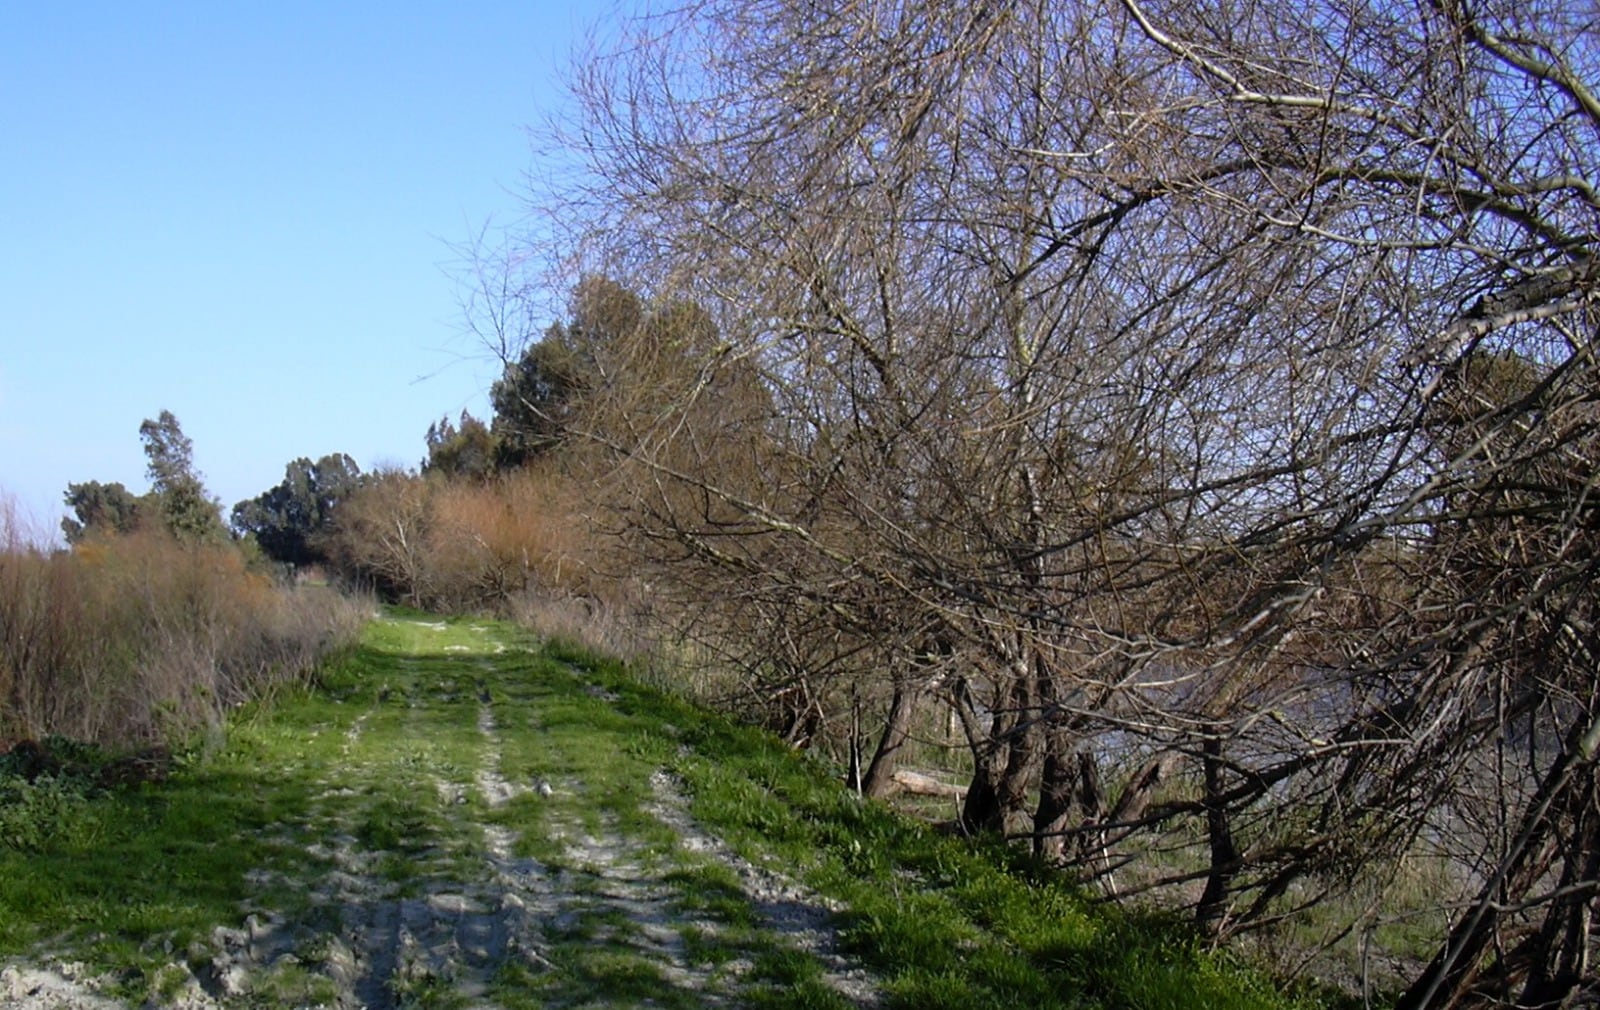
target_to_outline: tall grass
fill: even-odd
[[[228,545],[184,545],[158,530],[92,540],[69,552],[38,545],[8,506],[0,505],[0,742],[57,735],[119,747],[174,741],[220,725],[224,710],[281,684],[307,676],[322,655],[354,637],[368,608],[320,588],[285,589],[249,569],[241,553]]]

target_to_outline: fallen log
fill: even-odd
[[[897,769],[891,777],[896,791],[914,794],[959,799],[964,798],[967,791],[965,786],[945,782],[930,775],[905,769]]]

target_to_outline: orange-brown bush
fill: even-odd
[[[115,746],[176,739],[219,726],[224,710],[284,682],[304,678],[326,652],[353,637],[365,608],[322,589],[284,589],[248,569],[240,552],[226,545],[185,545],[156,530],[92,540],[67,553],[30,544],[11,513],[0,509],[0,740],[58,734]]]
[[[595,542],[580,514],[581,496],[577,483],[548,467],[524,470],[489,481],[459,481],[401,473],[383,475],[340,506],[326,547],[333,563],[347,580],[370,585],[400,602],[428,609],[447,611],[506,611],[512,600],[532,593],[548,597],[589,593]]]

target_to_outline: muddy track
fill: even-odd
[[[283,826],[283,845],[303,845],[320,871],[298,878],[249,869],[262,896],[166,966],[159,994],[143,1006],[206,1010],[231,1007],[293,1006],[388,1010],[417,1007],[742,1006],[761,951],[793,950],[820,963],[822,982],[848,1005],[872,1006],[878,998],[870,975],[839,953],[827,902],[777,871],[749,863],[695,823],[681,783],[663,767],[650,776],[640,808],[652,829],[641,839],[635,821],[594,805],[582,775],[508,776],[506,750],[519,733],[539,733],[542,715],[536,697],[506,678],[499,661],[506,648],[488,628],[474,628],[477,639],[426,659],[400,659],[395,677],[344,723],[336,759],[317,772],[320,786],[302,824]],[[0,1008],[98,1010],[124,1006],[96,995],[92,972],[37,964],[10,966],[0,977]],[[733,874],[751,913],[739,929],[694,909],[693,878],[683,870],[709,866]],[[396,800],[380,786],[403,772],[401,796],[424,796],[443,813],[426,839],[387,836],[372,826]],[[537,808],[542,837],[531,839],[505,822],[517,808]],[[444,625],[413,622],[407,632],[424,637]],[[430,735],[449,731],[459,743],[434,747]],[[706,956],[706,943],[719,944],[720,956]]]

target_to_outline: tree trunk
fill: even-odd
[[[1013,733],[1008,749],[1009,753],[1007,763],[996,789],[1000,819],[998,830],[1006,832],[1014,817],[1026,811],[1028,790],[1039,763],[1038,729],[1034,724],[1026,723]]]
[[[1155,794],[1156,789],[1168,779],[1178,762],[1177,754],[1167,752],[1149,761],[1133,775],[1105,820],[1109,830],[1123,832],[1131,830],[1121,826],[1137,821],[1143,817]]]
[[[986,754],[979,754],[976,761],[973,777],[967,791],[960,815],[960,827],[966,834],[974,834],[1000,830],[1003,822],[999,801],[997,782],[1003,771],[1001,764],[1004,759],[1004,752],[997,747]]]
[[[1053,725],[1045,731],[1045,756],[1042,770],[1039,802],[1034,815],[1033,852],[1040,859],[1059,865],[1066,862],[1066,831],[1071,827],[1074,816],[1079,783],[1080,767],[1071,750],[1071,740],[1064,728]]]
[[[1036,728],[1028,721],[1033,707],[1034,692],[1031,671],[1025,668],[1024,674],[1013,677],[1004,702],[1005,709],[994,715],[989,735],[983,746],[976,748],[974,775],[961,815],[961,827],[966,833],[1004,832],[1009,817],[1023,807],[1027,778],[1032,769]]]
[[[1205,889],[1196,906],[1196,923],[1204,931],[1214,936],[1220,936],[1225,928],[1231,886],[1238,869],[1238,851],[1232,838],[1228,810],[1221,799],[1224,789],[1221,739],[1214,726],[1202,746],[1206,813],[1210,863]]]
[[[901,685],[895,688],[882,735],[861,783],[861,793],[870,798],[883,798],[893,790],[893,776],[900,751],[909,736],[916,708],[917,692],[913,688]]]
[[[1011,817],[1024,809],[1028,783],[1036,763],[1036,728],[1025,723],[1015,727],[1003,742],[998,740],[987,755],[980,757],[961,813],[961,826],[966,833],[1005,832]]]
[[[1575,812],[1581,828],[1565,843],[1566,855],[1558,889],[1568,896],[1555,899],[1546,914],[1545,921],[1532,948],[1539,960],[1532,966],[1519,1006],[1551,1010],[1564,1005],[1585,980],[1592,978],[1590,959],[1597,914],[1595,881],[1600,880],[1600,798],[1591,775],[1587,795],[1582,798],[1583,808]]]
[[[847,785],[859,794],[862,792],[863,772],[861,761],[860,704],[856,689],[853,685],[851,691],[851,707]]]
[[[1007,831],[1012,820],[1026,811],[1028,790],[1041,759],[1041,721],[1038,717],[1047,688],[1037,656],[1025,645],[1018,650],[1023,654],[1016,662],[1017,674],[1014,695],[1012,728],[1006,739],[1006,762],[996,785],[999,821],[995,828],[1003,833]]]
[[[1085,820],[1086,825],[1098,825],[1104,817],[1106,809],[1106,800],[1102,785],[1097,762],[1093,754],[1086,750],[1080,750],[1077,756],[1078,772],[1077,804]],[[1100,854],[1104,849],[1103,831],[1097,831],[1092,835],[1087,832],[1081,833],[1078,842],[1080,856],[1086,861]]]
[[[897,792],[905,792],[915,795],[939,797],[959,800],[964,798],[967,791],[965,787],[947,782],[928,774],[908,769],[896,769],[892,776],[893,789]]]
[[[805,750],[809,749],[821,725],[821,710],[807,698],[807,708],[792,710],[789,714],[789,722],[782,736],[786,744],[797,750]]]

